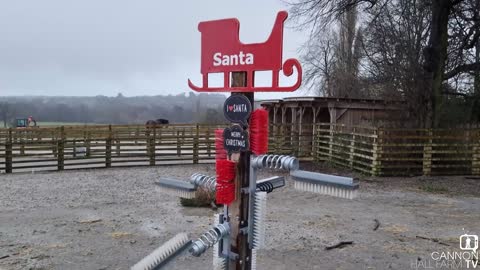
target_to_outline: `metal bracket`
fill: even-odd
[[[253,164],[254,158],[251,158],[250,163],[250,170],[249,191],[248,212],[248,218],[249,222],[247,227],[248,233],[247,237],[248,241],[249,248],[252,249],[253,247],[253,225],[252,223],[254,215],[253,215],[255,199],[256,190],[257,172],[257,171]]]
[[[237,260],[239,257],[239,255],[238,254],[231,251],[229,251],[229,254],[225,256],[227,258],[233,261]]]
[[[239,257],[240,256],[236,253],[229,250],[227,251],[224,250],[220,252],[219,256],[224,257],[222,258],[227,258],[231,260],[237,260]]]
[[[244,235],[249,234],[249,226],[246,226],[239,229],[239,231],[240,233]]]

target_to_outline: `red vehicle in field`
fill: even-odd
[[[289,59],[282,63],[283,41],[283,33],[284,23],[288,16],[287,11],[281,11],[277,15],[273,29],[267,41],[263,43],[243,44],[239,39],[239,31],[240,23],[236,18],[201,22],[198,27],[201,34],[201,71],[203,82],[201,87],[196,86],[188,79],[189,87],[195,91],[206,92],[224,91],[235,92],[247,92],[294,91],[300,86],[302,77],[302,71],[300,63],[295,59]],[[262,87],[254,87],[253,83],[255,71],[269,71],[272,70],[272,86]],[[247,72],[247,87],[230,87],[230,72],[243,71]],[[296,68],[298,76],[296,83],[292,86],[279,86],[279,74],[282,69],[285,76],[292,76],[294,67]],[[208,73],[224,73],[224,87],[208,87]]]

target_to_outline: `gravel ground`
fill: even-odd
[[[0,269],[126,269],[175,234],[186,231],[193,239],[210,227],[214,211],[206,208],[183,208],[176,197],[163,194],[154,189],[153,182],[161,176],[185,178],[195,172],[214,174],[212,165],[189,165],[123,169],[103,169],[48,173],[0,175],[2,186],[0,193]],[[289,182],[287,187],[269,194],[268,203],[266,249],[258,252],[258,269],[412,269],[412,263],[429,260],[431,252],[458,251],[458,237],[465,232],[480,234],[480,179],[467,179],[463,177],[372,178],[359,176],[361,183],[361,192],[358,198],[352,201],[307,193],[294,190]],[[178,258],[168,269],[211,269],[211,252],[199,258],[188,256]],[[326,251],[325,247],[340,241],[354,241],[353,245]],[[315,166],[307,164],[305,168],[329,172],[351,173],[323,166]],[[381,223],[378,229],[374,230],[376,219]],[[265,172],[260,176],[269,176],[272,172]]]

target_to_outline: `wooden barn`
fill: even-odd
[[[298,156],[311,156],[314,146],[313,142],[318,131],[324,129],[329,129],[330,124],[343,125],[350,127],[359,126],[368,128],[371,127],[401,126],[408,117],[408,111],[404,109],[403,103],[372,99],[360,99],[340,98],[318,97],[307,96],[305,97],[291,97],[278,100],[264,100],[256,103],[269,111],[269,121],[271,125],[271,138],[281,138],[281,141],[274,139],[271,143],[277,153],[288,154],[294,153]]]

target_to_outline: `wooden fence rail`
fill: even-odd
[[[152,127],[146,127],[142,125],[71,126],[48,128],[0,129],[0,171],[8,173],[47,170],[63,170],[85,168],[132,166],[148,166],[172,164],[193,164],[213,162],[215,157],[215,129],[225,127],[225,125],[211,125],[185,124],[183,125],[164,125]],[[480,128],[438,129],[390,129],[356,126],[322,124],[274,124],[269,127],[269,149],[271,153],[294,155],[298,157],[320,161],[326,161],[371,175],[398,175],[467,174],[480,175]]]

